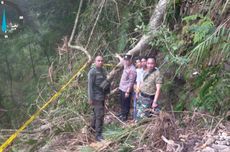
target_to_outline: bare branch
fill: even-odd
[[[90,42],[91,38],[95,28],[99,18],[103,7],[105,2],[105,0],[103,0],[101,3],[99,12],[98,13],[97,17],[92,29],[88,40],[86,46],[87,49]]]
[[[73,39],[76,29],[79,18],[80,12],[82,5],[83,0],[81,0],[80,3],[77,15],[75,21],[74,26],[72,31],[71,36],[68,42],[68,46],[71,48],[79,50],[86,54],[88,58],[88,63],[90,63],[92,59],[90,54],[89,53],[84,47],[76,45],[72,45],[71,43],[73,40]]]

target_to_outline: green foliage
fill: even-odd
[[[201,87],[203,83],[204,82],[206,82],[204,81],[208,79],[206,78],[212,77],[216,77],[216,72],[217,74],[220,69],[220,67],[208,67],[210,68],[205,68],[203,69],[201,74],[196,78],[194,84],[192,85],[196,88]]]
[[[149,43],[153,48],[156,48],[163,52],[165,52],[165,61],[169,63],[176,63],[181,65],[185,65],[188,63],[189,59],[185,56],[180,56],[178,53],[182,47],[183,45],[183,43],[176,34],[168,29],[167,27],[163,26],[159,28],[159,29],[156,33],[156,35],[157,39],[155,39]]]
[[[181,44],[182,44],[176,52],[183,52],[184,56],[183,56],[185,63],[183,60],[179,60],[182,64],[181,68],[183,73],[187,73],[187,77],[188,82],[186,90],[182,91],[190,98],[183,99],[183,96],[180,96],[180,100],[176,105],[175,109],[182,110],[187,104],[189,102],[190,107],[197,107],[203,110],[208,110],[209,112],[221,114],[228,109],[224,105],[230,105],[225,101],[230,99],[227,91],[229,87],[222,82],[227,80],[223,76],[223,65],[224,61],[228,60],[230,53],[228,50],[230,49],[230,43],[227,44],[228,39],[230,34],[228,29],[226,28],[227,22],[224,22],[217,27],[215,27],[214,22],[207,16],[203,16],[199,14],[189,16],[183,18],[185,25],[181,33],[184,40]],[[194,82],[189,80],[194,69],[196,69],[201,72],[196,78]],[[173,52],[171,50],[170,54],[166,55],[166,61],[173,61],[175,60],[169,56],[172,56]],[[174,57],[176,57],[179,55],[175,54]],[[168,44],[172,44],[170,40]]]
[[[223,114],[229,110],[230,105],[229,101],[230,101],[229,93],[230,95],[230,74],[228,73],[224,73],[219,80],[213,88],[210,88],[209,96],[213,98],[214,101],[213,102],[215,108],[215,112],[218,114]]]
[[[214,113],[219,111],[219,109],[223,109],[219,113],[226,111],[226,108],[220,108],[224,101],[225,105],[227,100],[222,97],[228,96],[224,88],[228,88],[224,84],[221,84],[226,87],[220,88],[224,93],[217,95],[217,86],[220,86],[222,81],[222,77],[220,74],[221,68],[222,70],[223,61],[228,60],[230,52],[226,50],[230,50],[230,44],[228,43],[230,34],[228,29],[226,27],[227,22],[223,22],[220,26],[216,27],[211,19],[207,16],[203,16],[200,14],[188,16],[183,18],[185,25],[183,26],[182,33],[177,33],[173,31],[170,31],[168,27],[164,26],[160,27],[156,33],[155,32],[157,38],[150,42],[150,45],[155,49],[162,51],[164,54],[164,62],[166,65],[162,68],[171,67],[168,65],[175,63],[179,66],[175,73],[176,73],[173,77],[179,73],[183,73],[187,75],[186,79],[188,83],[182,92],[189,98],[184,98],[184,95],[179,95],[179,100],[175,106],[175,110],[183,110],[188,104],[192,107],[198,107],[204,110],[207,110]],[[196,78],[195,82],[189,80],[192,72],[195,68],[202,73]],[[207,68],[207,64],[213,64],[215,65]],[[216,59],[219,57],[221,59]]]
[[[112,140],[115,140],[119,137],[126,132],[126,130],[120,127],[119,126],[119,125],[115,123],[116,124],[112,124],[105,127],[104,134],[105,137]]]
[[[212,28],[213,30],[214,25],[213,27],[213,22],[209,19],[207,20],[202,20],[202,22],[197,25],[193,27],[192,27],[191,31],[194,31],[194,38],[193,40],[194,44],[197,43],[201,42],[209,32]]]
[[[229,99],[229,86],[228,82],[229,74],[226,74],[222,75],[221,72],[221,67],[211,67],[207,68],[197,77],[193,86],[199,92],[196,97],[192,100],[191,105],[192,106],[198,107],[204,110],[208,110],[210,112],[215,113],[222,114],[228,109],[229,103],[227,102]]]
[[[119,147],[118,152],[131,152],[133,149],[131,145],[127,144],[123,144]]]
[[[127,44],[127,34],[128,36],[127,32],[129,27],[129,22],[124,22],[118,29],[119,33],[119,37],[120,37],[118,41],[117,49],[119,53],[120,52],[121,53],[125,48]],[[128,8],[126,9],[122,12],[122,16],[123,14],[125,21],[127,17],[128,19],[129,12]]]
[[[208,17],[204,17],[200,15],[193,15],[185,17],[182,20],[186,22],[187,25],[189,25],[188,31],[187,32],[193,36],[193,43],[196,44],[201,42],[208,36],[210,32],[214,30],[214,24],[212,20]]]
[[[182,102],[178,102],[175,106],[174,110],[177,111],[183,111],[185,107],[185,102],[181,101]]]
[[[55,92],[54,88],[58,89],[70,79],[73,73],[86,61],[84,56],[76,50],[72,50],[67,54],[62,55],[60,60],[56,55],[56,51],[57,45],[62,37],[70,34],[79,3],[79,1],[49,0],[24,0],[30,9],[29,14],[30,23],[26,26],[24,32],[6,42],[0,42],[3,47],[0,53],[1,83],[0,105],[9,111],[1,118],[0,127],[16,128],[36,110],[44,104]],[[180,12],[183,9],[180,0],[171,1],[162,25],[154,34],[154,38],[149,44],[155,50],[159,50],[159,60],[164,66],[160,67],[163,73],[169,73],[162,90],[173,104],[175,103],[174,110],[179,111],[196,108],[218,114],[225,113],[230,105],[229,100],[230,88],[229,84],[230,76],[227,70],[221,66],[229,59],[230,43],[229,45],[230,35],[227,22],[221,21],[220,26],[207,15],[198,14],[187,16],[181,19]],[[158,1],[146,0],[139,0],[135,1],[106,1],[104,5],[96,25],[95,20],[98,14],[101,4],[99,1],[84,1],[79,20],[75,37],[77,44],[81,45],[85,47],[92,29],[95,23],[95,28],[92,35],[91,40],[87,48],[92,55],[99,53],[104,54],[106,62],[117,63],[112,57],[113,53],[121,53],[135,46],[142,35],[149,32],[148,24],[154,5]],[[88,70],[85,70],[74,83],[70,85],[54,103],[39,116],[40,119],[34,122],[34,126],[28,128],[28,130],[33,129],[44,123],[48,123],[52,124],[49,134],[41,139],[33,139],[25,140],[28,145],[34,146],[31,151],[36,151],[39,147],[49,143],[54,136],[59,135],[64,132],[69,132],[76,134],[89,120],[91,109],[87,101],[87,74]],[[106,126],[103,134],[106,138],[120,143],[115,151],[132,151],[136,143],[132,143],[133,140],[141,142],[137,139],[141,136],[146,128],[140,128],[136,130],[132,128],[123,128],[118,124],[114,123]],[[52,61],[54,64],[54,81],[47,84],[47,71]],[[185,84],[177,84],[174,81],[178,73],[185,76]],[[73,68],[72,73],[67,70],[67,66],[71,61]],[[81,151],[91,151],[95,150],[87,146],[82,148]],[[191,77],[193,70],[198,71],[198,75]],[[11,91],[15,97],[17,94],[17,98],[11,98]],[[116,94],[113,99],[117,103]],[[34,66],[32,66],[31,57],[33,60]],[[7,67],[7,61],[11,64]],[[143,138],[143,144],[147,139]],[[10,83],[12,78],[12,89]],[[17,148],[12,151],[19,151]],[[171,64],[176,67],[171,68]],[[109,106],[113,106],[110,101]],[[1,136],[0,141],[4,141]],[[36,73],[34,76],[33,69]]]
[[[197,45],[187,54],[187,56],[191,61],[195,60],[195,64],[199,64],[198,63],[203,61],[203,59],[207,57],[212,55],[211,51],[215,51],[224,52],[224,58],[228,57],[230,53],[225,51],[230,49],[230,44],[228,43],[227,45],[226,41],[228,41],[230,33],[230,30],[226,29],[226,22],[221,25],[217,28],[214,28],[214,26],[212,22],[209,18],[205,17],[204,17],[200,19],[199,19],[198,23],[193,24],[187,29],[189,34],[193,35],[193,43]],[[187,21],[192,20],[196,17],[196,14],[194,18],[194,16],[186,18],[184,19]]]
[[[96,150],[89,146],[82,146],[84,147],[80,148],[80,152],[92,152]]]
[[[46,75],[51,62],[52,56],[56,55],[56,51],[57,43],[65,33],[69,32],[75,17],[74,13],[76,5],[77,2],[67,2],[60,0],[43,1],[29,0],[24,0],[20,3],[25,7],[22,8],[25,15],[25,26],[23,30],[13,35],[7,39],[3,39],[0,41],[0,45],[5,47],[0,47],[0,68],[2,72],[0,73],[1,79],[0,79],[3,98],[0,102],[8,111],[1,117],[0,124],[0,128],[4,128],[5,125],[9,128],[18,128],[28,117],[32,113],[37,109],[35,101],[40,90],[36,85],[40,85],[43,87],[47,82]],[[45,98],[49,96],[49,94],[42,96]]]

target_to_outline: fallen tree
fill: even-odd
[[[159,0],[151,17],[148,26],[148,32],[141,37],[139,41],[132,49],[127,52],[128,54],[135,55],[141,52],[141,51],[144,52],[147,48],[149,43],[154,37],[157,30],[160,26],[162,23],[164,15],[166,11],[167,3],[168,5],[169,0]],[[73,49],[79,50],[86,54],[88,58],[88,59],[89,64],[92,60],[91,56],[87,50],[83,47],[78,45],[73,45],[71,44],[73,40],[78,22],[81,9],[82,5],[82,1],[80,1],[79,9],[78,10],[72,32],[67,46]],[[107,78],[110,82],[116,74],[117,73],[122,69],[122,67],[121,63],[118,63],[112,70],[108,75]],[[94,26],[94,28],[96,24],[98,19],[98,17],[97,15],[97,20],[95,21]],[[92,32],[91,30],[91,34],[92,36]],[[88,46],[87,44],[86,48]]]
[[[154,37],[157,30],[160,26],[162,23],[164,15],[166,11],[167,3],[168,5],[169,0],[159,0],[158,4],[157,4],[153,13],[151,17],[149,22],[148,27],[149,30],[147,34],[143,35],[137,44],[130,50],[126,53],[133,55],[139,54],[142,50],[144,52],[147,48],[149,43]],[[121,63],[120,63],[115,66],[115,67],[109,74],[107,78],[109,80],[113,79],[113,78],[116,74],[117,73],[122,69],[122,67]]]

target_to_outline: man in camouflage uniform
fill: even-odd
[[[102,131],[103,124],[104,118],[104,103],[106,94],[105,91],[99,86],[103,83],[102,82],[106,80],[106,73],[104,69],[103,68],[103,57],[101,56],[97,56],[95,59],[95,66],[93,66],[90,70],[88,74],[88,96],[90,105],[92,105],[93,111],[93,118],[91,123],[91,127],[96,131],[96,140],[99,141],[103,140]]]
[[[158,106],[157,103],[158,97],[159,99],[161,85],[163,82],[162,77],[159,70],[156,67],[156,61],[154,57],[149,57],[147,60],[147,71],[143,74],[143,78],[141,82],[140,81],[140,86],[139,91],[137,95],[138,100],[137,103],[137,118],[139,119],[145,116],[149,116],[149,112],[147,110],[151,108],[154,109]]]

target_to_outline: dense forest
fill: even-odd
[[[13,29],[6,34],[1,30],[0,39],[0,140],[0,146],[37,111],[41,110],[34,120],[24,129],[20,133],[12,144],[8,145],[6,151],[139,151],[226,151],[230,150],[230,56],[230,0],[9,0],[5,0],[14,3],[9,5],[1,3],[0,10],[1,25],[3,25],[4,10],[7,17],[7,26]],[[115,56],[116,52],[122,55],[128,52],[134,56],[153,55],[157,58],[157,65],[164,77],[161,96],[159,102],[162,112],[151,118],[147,118],[135,125],[121,122],[114,115],[118,108],[118,99],[116,90],[121,73],[121,69]],[[107,142],[96,144],[91,134],[86,129],[89,124],[91,108],[87,101],[87,74],[90,68],[92,61],[96,54],[100,54],[104,56],[106,70],[109,71],[108,77],[113,82],[112,91],[106,104],[105,128],[104,135]],[[43,109],[44,104],[51,100],[53,101]],[[23,21],[16,19],[19,15],[23,16]],[[15,32],[12,24],[19,25]],[[83,65],[87,67],[79,72]]]

